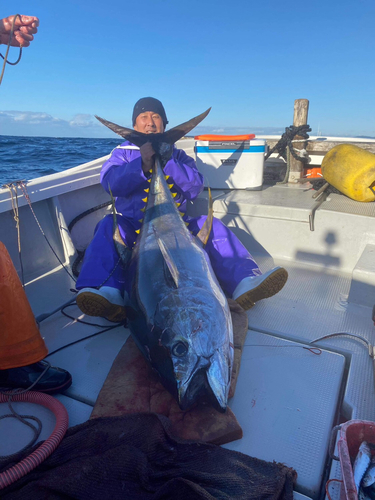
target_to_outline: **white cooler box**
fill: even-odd
[[[226,189],[231,188],[238,189],[261,190],[263,182],[264,157],[267,142],[263,139],[255,139],[254,134],[237,136],[201,135],[195,137],[195,144],[196,160],[198,169],[204,176],[206,185],[212,188]]]

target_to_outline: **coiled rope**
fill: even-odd
[[[275,146],[269,151],[265,157],[265,160],[267,160],[271,154],[277,151],[279,155],[283,157],[286,162],[287,160],[287,152],[286,148],[289,147],[290,152],[295,159],[303,163],[307,163],[310,161],[307,157],[299,155],[293,145],[293,141],[295,136],[299,136],[298,142],[302,142],[304,140],[308,140],[309,137],[308,132],[311,132],[311,129],[309,125],[302,125],[297,127],[293,126],[286,127],[284,132],[281,138]]]
[[[290,154],[297,160],[305,164],[309,163],[309,159],[307,155],[301,154],[304,150],[300,151],[293,147],[293,142],[300,142],[307,141],[309,138],[308,132],[312,132],[309,125],[302,125],[298,127],[292,126],[286,127],[284,132],[281,138],[273,148],[269,151],[265,157],[265,162],[275,151],[287,162],[287,171],[284,180],[279,183],[282,184],[287,183],[290,169]],[[319,178],[315,179],[309,179],[309,181],[312,185],[313,189],[317,191],[327,184],[324,190],[327,195],[333,193],[343,195],[340,191],[327,182],[324,178]],[[299,139],[293,139],[298,135]]]
[[[302,142],[308,140],[309,136],[308,134],[311,130],[310,126],[306,124],[297,127],[293,126],[286,127],[285,131],[280,139],[274,147],[270,149],[270,150],[265,157],[265,162],[269,157],[270,155],[277,151],[279,155],[287,162],[287,168],[284,180],[277,184],[284,184],[288,182],[290,167],[290,154],[297,160],[305,164],[306,164],[310,161],[306,151],[304,150],[296,150],[293,145],[294,139],[297,135],[299,137],[294,142]]]
[[[16,453],[11,455],[3,456],[0,455],[0,460],[10,460],[15,456],[31,447],[35,443],[39,437],[42,429],[42,422],[38,418],[31,415],[21,415],[16,412],[12,406],[13,398],[24,394],[30,391],[43,377],[51,366],[49,362],[46,362],[46,367],[36,380],[26,389],[4,390],[0,390],[0,396],[7,398],[6,401],[11,412],[12,413],[0,416],[0,420],[7,418],[15,418],[25,425],[31,428],[34,434],[33,439],[23,448]],[[35,421],[38,427],[37,428],[25,419],[30,419]]]

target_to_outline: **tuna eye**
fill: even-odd
[[[180,357],[184,356],[187,352],[188,350],[187,346],[182,342],[177,342],[172,348],[172,354],[175,356]]]

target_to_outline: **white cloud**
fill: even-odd
[[[118,136],[98,122],[93,115],[81,113],[76,115],[70,120],[64,120],[43,112],[19,111],[12,110],[10,111],[0,111],[0,134],[19,136],[38,136],[61,137],[114,138]],[[253,133],[257,135],[278,135],[284,132],[283,127],[251,127],[253,126],[240,127],[210,126],[200,125],[189,133],[190,136],[201,134],[221,134],[236,135]]]
[[[78,114],[74,116],[73,120],[69,121],[69,125],[73,127],[88,127],[97,126],[98,124],[97,120],[91,115],[87,114]]]
[[[64,120],[43,112],[19,111],[12,110],[8,111],[0,111],[0,134],[20,136],[42,136],[65,137],[115,137],[115,134],[101,125],[92,115],[86,114],[77,114],[70,120]]]
[[[52,116],[46,113],[40,112],[33,112],[11,111],[0,112],[0,117],[6,120],[17,122],[30,123],[35,124],[55,122],[56,123],[62,123],[65,121],[60,119],[52,117]]]

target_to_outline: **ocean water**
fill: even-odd
[[[59,172],[99,158],[108,154],[119,144],[124,141],[120,138],[110,139],[64,138],[40,137],[28,137],[6,136],[0,135],[0,187],[4,184],[18,180],[30,180],[34,178]]]

